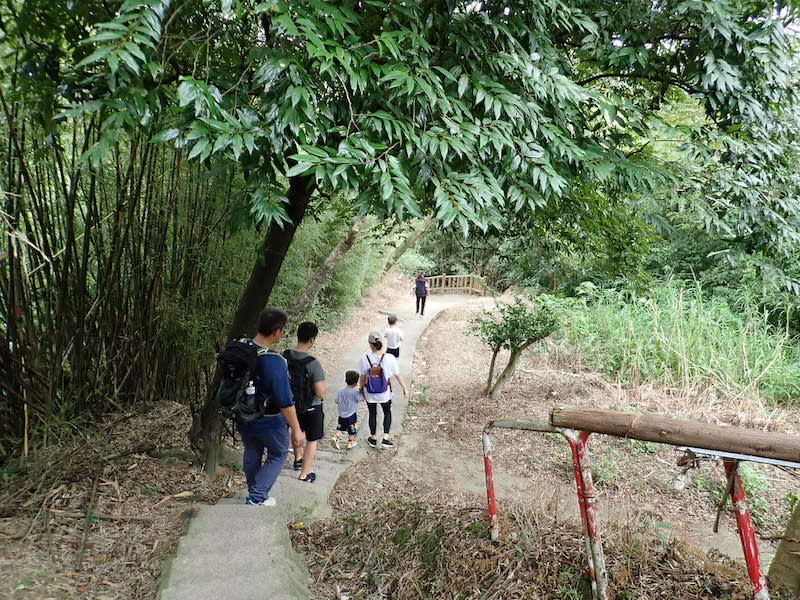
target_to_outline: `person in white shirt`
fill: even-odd
[[[397,325],[397,315],[390,315],[387,320],[388,322],[388,326],[384,333],[387,345],[386,352],[393,355],[397,358],[399,358],[400,352],[400,346],[403,339],[403,332]]]
[[[402,389],[404,398],[408,396],[408,391],[403,378],[399,371],[399,365],[395,356],[382,352],[383,344],[380,332],[374,331],[368,335],[368,341],[371,351],[361,358],[358,369],[359,377],[359,384],[358,388],[364,396],[368,406],[368,424],[370,432],[367,442],[373,449],[379,445],[376,437],[377,423],[377,407],[379,403],[383,412],[383,438],[380,444],[382,448],[392,448],[394,445],[390,438],[390,431],[392,420],[391,406],[392,390],[388,383],[391,378],[395,377]]]

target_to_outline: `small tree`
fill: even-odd
[[[523,351],[533,344],[542,340],[556,330],[558,323],[556,311],[548,298],[540,297],[530,301],[517,297],[513,304],[499,303],[494,311],[484,311],[482,315],[474,318],[472,322],[480,339],[492,349],[492,356],[485,393],[492,398],[496,398],[515,371],[517,363]],[[502,348],[511,351],[508,363],[496,381],[492,383],[497,356]]]

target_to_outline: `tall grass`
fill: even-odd
[[[800,347],[782,331],[777,331],[767,323],[767,316],[745,301],[735,313],[725,300],[705,295],[699,286],[683,287],[673,281],[651,290],[648,296],[636,297],[613,291],[600,292],[573,303],[569,308],[567,322],[561,334],[580,350],[586,361],[594,368],[627,384],[650,383],[723,399],[729,404],[738,400],[795,403],[800,391]]]

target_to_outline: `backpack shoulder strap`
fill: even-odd
[[[369,354],[365,354],[365,356],[368,362],[371,367],[374,366],[369,356]]]
[[[311,356],[310,355],[302,358],[296,358],[292,357],[290,349],[285,349],[281,354],[286,360],[295,363],[297,363],[304,367],[311,363],[312,361],[316,360],[315,357]]]
[[[382,354],[380,360],[378,361],[378,365],[381,365],[382,363],[382,361],[385,356],[385,354]]]

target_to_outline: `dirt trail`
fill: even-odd
[[[413,394],[395,452],[377,453],[358,467],[358,472],[341,479],[334,492],[332,502],[346,508],[382,495],[415,493],[423,497],[471,497],[477,506],[486,506],[481,430],[490,419],[514,419],[547,423],[550,408],[558,404],[584,405],[616,409],[638,409],[655,412],[678,401],[665,392],[619,389],[594,374],[581,371],[577,362],[563,356],[530,355],[497,401],[489,400],[481,394],[488,372],[490,353],[470,331],[470,318],[491,305],[491,300],[484,297],[441,312],[420,338],[414,356]],[[680,492],[674,486],[680,471],[676,464],[677,455],[673,447],[596,435],[589,444],[603,522],[609,525],[627,523],[633,528],[651,527],[661,536],[682,538],[701,550],[741,558],[741,547],[730,510],[723,513],[719,533],[711,532],[716,510],[711,491],[725,482],[721,465],[706,465],[695,477],[699,482]],[[559,436],[497,430],[495,437],[495,477],[500,506],[521,502],[558,517],[578,521],[577,500],[567,444]],[[758,500],[770,508],[760,509],[761,535],[773,535],[789,511],[783,497],[797,487],[797,479],[768,467],[754,465],[773,487]],[[775,550],[770,542],[761,542],[762,561],[766,564]],[[675,407],[683,417],[690,408]]]

